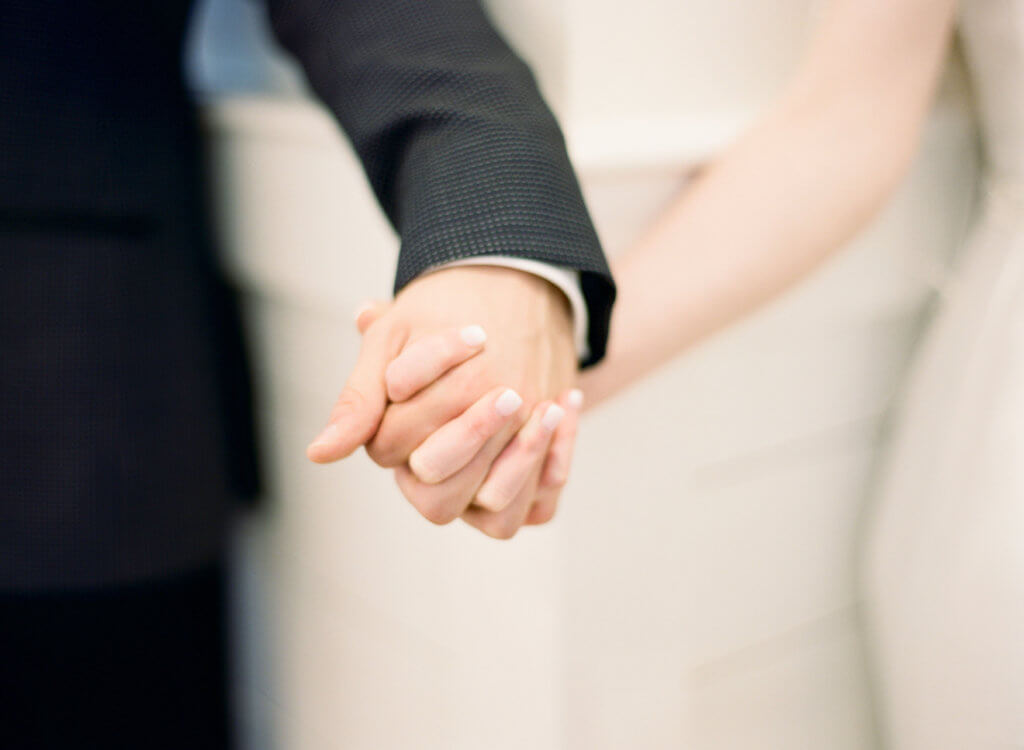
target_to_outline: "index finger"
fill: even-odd
[[[483,328],[478,325],[470,325],[459,329],[453,328],[418,339],[409,344],[388,366],[385,372],[385,379],[389,399],[393,402],[405,401],[436,380],[450,369],[474,356],[482,350],[487,337]]]

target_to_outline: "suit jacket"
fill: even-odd
[[[217,271],[205,210],[202,163],[195,113],[182,79],[182,50],[191,1],[144,3],[128,0],[0,0],[0,588],[23,588],[101,584],[158,575],[208,560],[220,550],[231,499],[253,494],[258,487],[250,391],[241,330],[231,295]],[[527,68],[507,47],[474,0],[269,0],[273,26],[281,41],[301,62],[315,91],[332,110],[358,152],[375,193],[402,238],[395,290],[431,266],[469,256],[501,253],[579,269],[590,318],[589,343],[593,361],[603,354],[614,289],[558,129]]]

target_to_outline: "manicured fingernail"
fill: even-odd
[[[569,405],[574,409],[579,409],[582,407],[584,400],[584,393],[579,389],[572,389],[569,393],[567,399]]]
[[[467,346],[476,347],[482,345],[487,339],[486,333],[482,327],[478,325],[472,325],[461,329],[460,334],[461,339]]]
[[[500,416],[505,417],[509,416],[518,410],[523,402],[522,397],[515,391],[511,389],[506,389],[496,400],[494,406],[495,410]]]
[[[331,445],[339,437],[340,429],[337,424],[330,424],[309,444],[309,449],[317,449]]]
[[[546,431],[552,432],[557,428],[565,415],[565,410],[556,404],[552,404],[546,410],[540,422]]]

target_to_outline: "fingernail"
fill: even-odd
[[[522,397],[515,391],[511,389],[506,389],[496,400],[494,406],[495,410],[500,416],[505,417],[509,416],[518,410],[523,402]]]
[[[340,433],[340,428],[335,424],[329,424],[309,445],[309,449],[314,449],[328,446],[336,440]]]
[[[478,325],[472,325],[464,328],[460,331],[460,336],[462,340],[467,346],[476,347],[482,345],[487,339],[486,333],[482,327]]]
[[[371,301],[364,301],[356,308],[353,314],[353,320],[358,321],[361,316],[366,312],[374,308],[374,303]]]
[[[582,407],[584,400],[584,393],[579,389],[572,389],[569,393],[567,399],[569,405],[574,409],[579,409]]]
[[[548,407],[543,416],[541,422],[542,426],[549,432],[553,432],[558,426],[565,415],[565,410],[556,404],[553,404]]]

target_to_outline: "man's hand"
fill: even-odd
[[[440,270],[409,283],[383,315],[367,328],[360,357],[331,414],[327,428],[308,448],[313,461],[328,462],[344,458],[364,443],[371,458],[381,466],[395,467],[399,486],[410,501],[428,520],[447,524],[467,511],[494,462],[539,405],[543,407],[535,418],[538,430],[551,405],[540,403],[564,391],[574,379],[575,361],[568,304],[559,290],[533,275],[510,269],[472,266]],[[533,501],[526,503],[517,522],[504,512],[480,518],[472,508],[472,523],[493,536],[508,537],[525,521]],[[475,325],[486,331],[487,345],[475,344],[477,328],[460,337],[448,334]],[[516,495],[533,497],[540,476],[530,477]],[[416,354],[417,341],[440,340],[449,344]],[[426,441],[440,430],[443,440]]]

